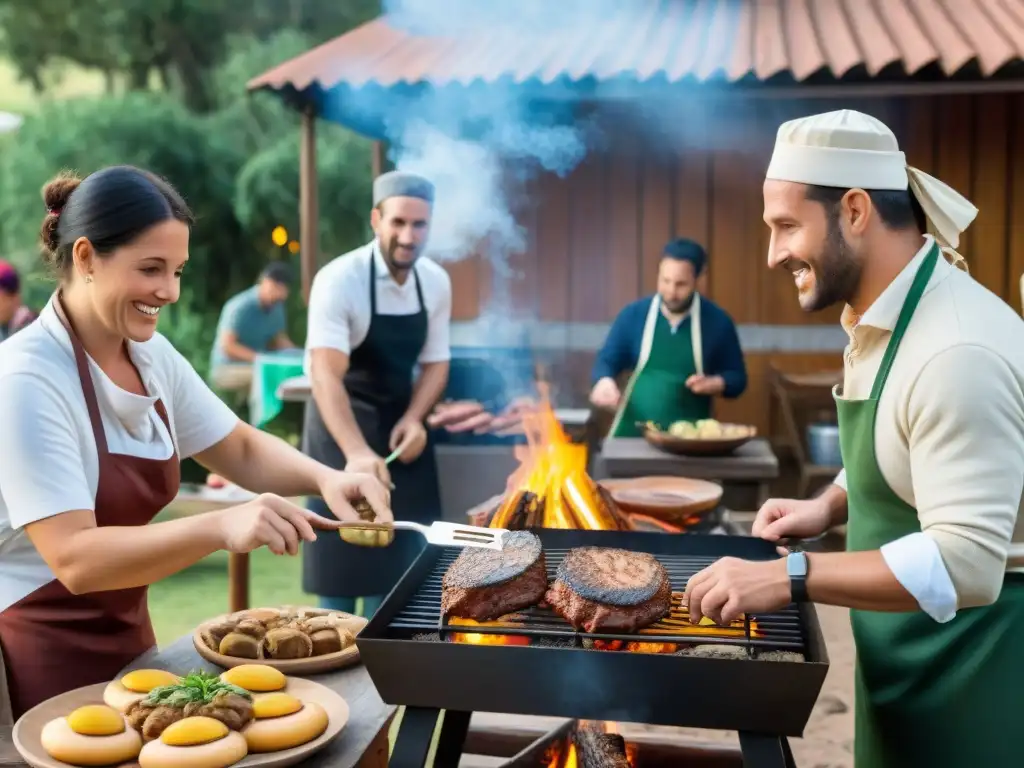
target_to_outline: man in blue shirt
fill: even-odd
[[[638,437],[637,422],[653,421],[665,429],[674,421],[694,421],[711,417],[713,396],[735,398],[742,394],[747,384],[745,364],[734,322],[723,309],[696,291],[696,284],[705,267],[707,257],[703,248],[691,239],[676,239],[666,245],[659,267],[657,293],[627,305],[616,318],[593,367],[591,401],[597,407],[615,410],[616,416],[609,435],[619,437]],[[615,379],[628,369],[633,371],[623,394]]]
[[[286,302],[291,281],[291,271],[285,262],[274,262],[264,269],[257,283],[228,300],[223,309],[218,323],[216,338],[211,356],[211,378],[215,387],[230,390],[248,388],[252,379],[252,364],[258,354],[270,351],[296,348],[287,333]]]

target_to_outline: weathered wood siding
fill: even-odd
[[[515,308],[549,322],[602,323],[611,321],[622,305],[654,290],[657,265],[663,244],[673,236],[688,236],[703,243],[711,256],[705,292],[743,325],[800,326],[838,323],[839,308],[808,316],[799,309],[791,278],[765,268],[768,232],[762,221],[761,185],[778,124],[792,117],[849,106],[877,116],[895,131],[910,163],[939,177],[972,199],[981,212],[960,245],[976,279],[1020,310],[1019,280],[1024,270],[1024,95],[978,95],[866,100],[788,102],[754,98],[743,103],[720,102],[713,110],[695,115],[684,146],[660,153],[640,137],[623,135],[612,142],[615,151],[591,154],[567,179],[545,176],[535,182],[520,220],[529,232],[529,248],[513,260],[521,276],[508,286]],[[750,422],[767,430],[770,410],[765,375],[771,363],[796,372],[839,367],[840,353],[803,353],[790,350],[783,354],[761,351],[748,354],[750,387],[741,400],[723,403],[718,416]],[[472,320],[487,306],[491,282],[486,261],[470,260],[450,266],[454,285],[453,320]],[[564,368],[562,386],[571,388],[577,403],[585,396],[592,351],[567,351],[557,368]]]

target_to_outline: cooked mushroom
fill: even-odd
[[[232,621],[223,621],[201,627],[200,634],[206,645],[213,650],[217,650],[223,638],[234,630],[236,622]]]
[[[354,636],[348,631],[335,628],[318,630],[310,635],[313,646],[313,655],[316,656],[340,652],[352,646],[355,641]]]
[[[260,639],[240,632],[232,632],[223,638],[218,647],[219,653],[228,656],[253,659],[260,658],[261,646]]]
[[[268,629],[264,624],[258,621],[250,619],[246,619],[239,622],[233,631],[235,632],[248,635],[258,640],[262,640]]]
[[[131,706],[126,713],[129,724],[142,735],[144,741],[151,741],[158,738],[167,727],[185,716],[182,708],[163,705],[148,705],[140,701]]]
[[[185,717],[200,716],[211,717],[220,721],[233,730],[239,731],[253,719],[254,713],[252,702],[236,694],[228,692],[219,692],[208,703],[193,702],[186,705],[183,711]]]
[[[310,637],[300,630],[290,627],[281,627],[268,632],[263,641],[264,654],[274,659],[293,659],[309,657],[312,653],[313,645]]]

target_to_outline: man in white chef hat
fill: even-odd
[[[847,523],[847,553],[791,553],[782,560],[751,562],[727,558],[695,575],[686,588],[691,621],[706,615],[721,623],[805,600],[850,607],[858,657],[855,756],[857,768],[902,768],[921,765],[958,767],[1021,764],[1024,746],[1020,701],[1024,669],[1024,530],[1019,516],[1024,478],[1024,323],[1006,303],[969,277],[955,248],[978,209],[946,184],[908,165],[892,132],[881,122],[857,111],[843,110],[790,121],[781,126],[764,185],[764,219],[771,230],[768,266],[792,271],[802,309],[811,312],[844,302],[842,323],[849,336],[843,389],[836,393],[844,470],[824,494],[814,500],[769,500],[758,513],[753,534],[781,544],[818,535],[835,525]]]

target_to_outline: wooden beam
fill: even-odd
[[[386,162],[386,156],[383,142],[377,140],[372,143],[371,154],[371,170],[372,178],[375,179],[385,172]]]
[[[302,114],[300,141],[300,245],[301,283],[304,301],[308,304],[312,280],[317,268],[318,258],[318,181],[316,163],[316,114],[312,107],[306,107]]]
[[[738,100],[786,99],[799,101],[819,99],[839,100],[848,99],[928,97],[946,95],[973,95],[999,93],[1024,93],[1024,78],[1012,80],[954,81],[921,82],[917,81],[872,82],[814,85],[809,84],[777,85],[752,84],[739,86],[708,83],[653,85],[630,83],[604,83],[595,88],[558,86],[539,88],[524,87],[524,91],[537,99],[564,102],[593,103],[661,99],[668,105],[692,101],[699,103]]]

